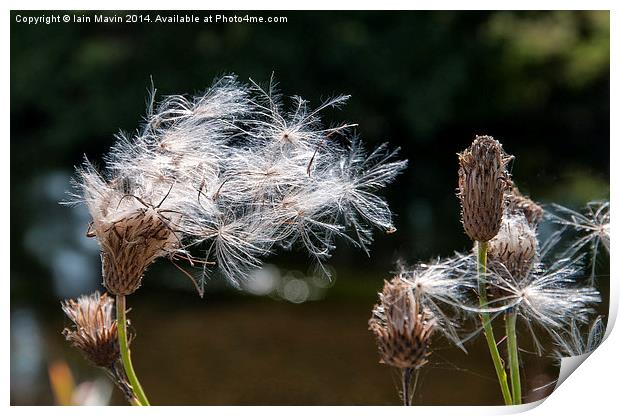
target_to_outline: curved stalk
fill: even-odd
[[[502,393],[504,401],[506,405],[512,405],[513,401],[508,383],[507,375],[502,362],[494,335],[490,319],[489,313],[482,311],[480,316],[488,346],[495,369]],[[479,302],[482,310],[487,306],[486,280],[485,276],[487,271],[487,258],[488,242],[477,242],[478,259],[478,276]]]
[[[507,313],[506,328],[509,358],[509,362],[511,381],[513,404],[522,404],[521,390],[520,371],[518,353],[518,347],[516,329],[516,325],[517,315],[515,311],[511,311]]]
[[[124,295],[116,295],[116,308],[117,316],[118,336],[122,362],[129,382],[137,398],[139,405],[148,406],[150,405],[133,368],[130,356],[130,351],[128,346],[127,337],[126,308],[125,297]]]

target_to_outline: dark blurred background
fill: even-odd
[[[609,195],[609,12],[485,12],[248,12],[253,16],[287,16],[287,23],[181,24],[74,24],[28,25],[14,22],[16,14],[36,16],[44,12],[11,12],[11,400],[13,404],[53,404],[47,366],[67,362],[76,383],[90,382],[103,376],[66,345],[60,332],[67,323],[59,307],[59,300],[102,289],[97,243],[85,237],[89,216],[83,207],[69,208],[58,204],[65,196],[73,170],[85,155],[99,163],[119,130],[136,130],[144,111],[151,76],[160,94],[201,92],[218,74],[235,73],[243,80],[268,81],[273,71],[284,95],[300,95],[315,104],[332,94],[345,93],[353,95],[347,107],[325,113],[325,122],[358,122],[357,130],[370,148],[387,140],[410,160],[410,166],[385,193],[396,216],[397,234],[377,235],[370,258],[341,241],[330,264],[336,277],[330,282],[314,277],[306,256],[284,252],[266,260],[269,264],[244,291],[235,291],[218,278],[210,281],[203,300],[193,293],[192,284],[164,260],[150,269],[141,289],[128,300],[137,337],[132,346],[135,367],[153,404],[398,404],[398,375],[380,363],[367,322],[378,291],[399,256],[414,262],[471,248],[459,222],[459,206],[455,194],[458,152],[466,148],[476,134],[493,134],[516,159],[511,173],[522,191],[540,202],[556,202],[575,208]],[[467,355],[437,339],[430,364],[423,371],[415,401],[422,404],[487,404],[501,401],[484,341],[476,340]],[[524,352],[526,388],[529,400],[549,393],[550,389],[533,389],[553,382],[558,372],[553,363]],[[104,403],[112,388],[98,380],[90,397]],[[121,404],[123,399],[114,391],[110,401]],[[202,16],[217,12],[196,12]]]

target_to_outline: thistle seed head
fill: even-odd
[[[522,215],[505,216],[498,233],[494,238],[489,241],[488,254],[490,265],[497,270],[504,270],[516,279],[526,276],[536,260],[538,243],[535,231],[530,225],[527,219]]]
[[[255,83],[241,83],[232,75],[217,80],[204,94],[193,96],[169,95],[157,104],[153,92],[144,124],[134,135],[119,134],[100,175],[88,161],[80,171],[73,201],[86,203],[93,219],[89,235],[97,237],[101,246],[105,286],[113,294],[128,294],[136,290],[147,266],[157,258],[185,259],[204,265],[202,275],[196,285],[200,293],[208,275],[217,270],[233,285],[238,286],[255,269],[261,266],[263,257],[280,249],[302,248],[321,265],[333,252],[338,238],[347,239],[365,251],[369,251],[374,229],[393,233],[392,213],[387,202],[378,192],[392,182],[406,166],[406,161],[397,159],[397,152],[383,145],[368,153],[351,130],[356,124],[340,124],[329,127],[320,118],[324,109],[342,106],[349,96],[343,95],[326,100],[313,109],[308,102],[296,96],[285,102],[272,81],[266,89]],[[194,260],[186,250],[198,246],[204,249],[205,257]]]
[[[64,329],[62,333],[72,346],[80,350],[87,359],[94,365],[108,369],[113,369],[120,356],[120,350],[118,342],[117,322],[113,317],[114,300],[106,294],[101,295],[97,292],[87,296],[82,296],[75,300],[71,299],[61,303],[63,311],[73,322],[73,327]]]
[[[173,200],[167,193],[173,185],[159,184],[140,185],[131,180],[118,177],[109,181],[105,180],[87,163],[80,173],[82,191],[92,217],[92,222],[87,235],[97,238],[101,251],[103,284],[112,295],[129,295],[139,288],[143,276],[148,266],[160,257],[170,255],[181,250],[179,238],[174,230],[179,229],[181,216],[175,209],[174,205],[170,205]]]
[[[505,196],[508,202],[507,211],[509,215],[521,214],[524,215],[530,225],[535,226],[541,221],[544,215],[544,209],[529,198],[521,194],[518,188],[515,185]]]
[[[129,215],[122,217],[108,225],[108,228],[98,233],[101,250],[102,265],[104,285],[109,292],[115,295],[129,295],[139,288],[144,274],[148,266],[158,258],[171,252],[176,246],[177,241],[169,225],[152,210],[139,210]]]
[[[466,233],[472,240],[485,242],[491,240],[498,232],[500,228],[505,206],[504,193],[511,186],[510,176],[506,169],[507,163],[513,158],[504,152],[501,144],[490,136],[477,136],[470,147],[458,155],[459,159],[459,190],[458,195],[461,205],[462,222]]]
[[[425,309],[421,310],[412,290],[411,284],[397,277],[390,281],[386,281],[384,288],[380,296],[380,302],[373,310],[373,314],[369,322],[369,328],[375,335],[382,363],[402,369],[409,368],[418,369],[428,362],[430,340],[435,327],[435,320],[430,312]]]

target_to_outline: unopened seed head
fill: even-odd
[[[506,198],[508,202],[507,213],[511,215],[521,214],[525,216],[530,225],[535,226],[541,221],[544,215],[544,209],[539,205],[529,198],[521,194],[518,188],[515,186],[507,193]]]
[[[386,281],[384,288],[380,296],[380,304],[376,305],[369,323],[370,329],[375,335],[382,363],[399,368],[419,368],[427,363],[430,352],[430,339],[435,328],[435,321],[430,312],[421,308],[413,293],[411,284],[397,276],[390,281]]]
[[[504,152],[501,144],[490,136],[477,136],[471,146],[459,154],[459,197],[461,205],[462,222],[466,233],[472,240],[485,242],[491,240],[499,231],[505,208],[504,192],[511,186],[510,177],[506,169],[507,163],[513,158]]]
[[[92,294],[62,302],[62,308],[66,315],[72,320],[74,325],[70,328],[64,328],[63,334],[73,347],[79,349],[88,360],[95,365],[108,369],[113,368],[120,356],[120,350],[118,342],[117,321],[113,318],[114,300],[105,294],[101,295],[96,292]]]
[[[498,233],[494,238],[489,241],[488,255],[491,266],[498,270],[505,269],[513,278],[518,279],[522,278],[528,274],[536,259],[538,244],[536,233],[524,215],[520,215],[505,216]]]

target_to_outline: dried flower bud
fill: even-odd
[[[127,400],[131,402],[136,399],[133,390],[126,377],[124,368],[120,359],[120,346],[118,342],[118,336],[117,321],[113,318],[114,300],[106,294],[101,295],[97,292],[87,296],[82,296],[75,300],[67,300],[62,303],[62,308],[65,313],[74,323],[73,329],[65,328],[62,333],[72,346],[80,350],[89,362],[103,368],[119,388]],[[127,342],[132,342],[130,337]]]
[[[505,217],[499,232],[493,239],[489,241],[488,255],[491,267],[501,274],[502,270],[508,272],[513,278],[520,279],[527,275],[535,260],[537,252],[538,243],[535,231],[524,216],[520,214]]]
[[[430,312],[424,309],[420,311],[419,305],[413,293],[411,285],[403,279],[396,277],[390,281],[386,281],[383,291],[380,295],[380,302],[373,310],[373,315],[369,321],[369,329],[375,334],[382,363],[402,369],[409,368],[417,369],[426,364],[429,354],[430,339],[435,327],[435,320]]]
[[[73,321],[74,325],[73,329],[65,328],[62,333],[72,346],[80,350],[88,360],[97,366],[112,369],[120,357],[120,351],[118,340],[117,324],[113,316],[114,300],[105,294],[101,295],[96,292],[88,296],[82,296],[75,300],[67,300],[62,303],[62,308],[66,315]]]
[[[460,200],[462,209],[462,222],[466,233],[472,240],[486,242],[493,238],[499,231],[505,206],[504,194],[511,184],[509,175],[506,169],[507,163],[513,158],[504,152],[500,143],[489,136],[477,136],[469,148],[459,154],[459,191],[458,196]]]
[[[505,194],[508,201],[507,212],[510,215],[523,214],[530,225],[535,226],[542,220],[544,213],[543,208],[527,197],[522,195],[516,186],[514,186],[509,193]]]

